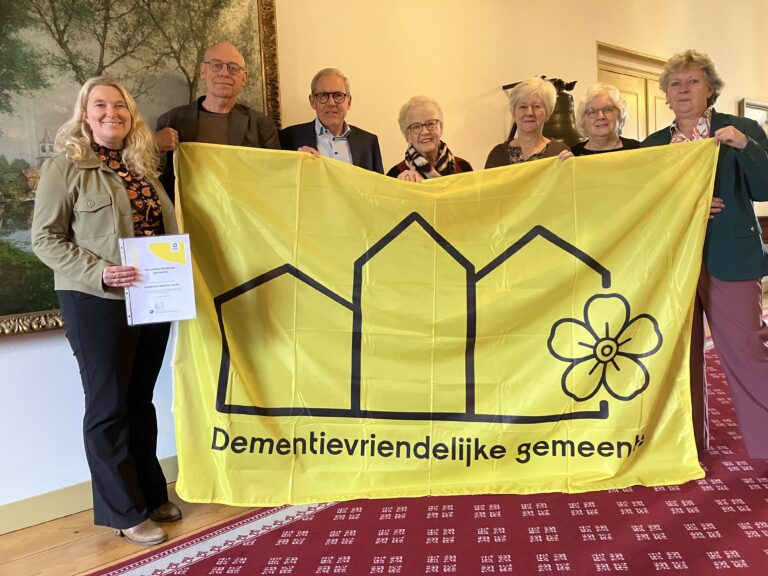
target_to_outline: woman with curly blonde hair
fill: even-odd
[[[156,456],[157,424],[152,395],[165,351],[169,330],[169,323],[128,326],[123,291],[137,280],[136,268],[120,265],[119,237],[150,236],[177,232],[173,205],[156,178],[159,158],[150,132],[140,115],[134,100],[120,82],[102,76],[88,80],[78,94],[72,117],[57,133],[56,144],[61,152],[43,165],[37,190],[32,228],[32,241],[35,254],[54,271],[54,280],[67,337],[78,362],[85,398],[83,429],[86,453],[92,479],[95,524],[114,527],[118,533],[137,545],[154,545],[167,539],[167,533],[155,523],[180,519],[181,511],[168,500],[166,481]]]
[[[87,81],[79,91],[72,117],[58,130],[55,141],[56,147],[65,152],[71,160],[81,160],[91,152],[92,133],[83,114],[87,107],[88,98],[92,89],[97,86],[112,87],[120,93],[128,113],[133,120],[124,139],[122,154],[125,164],[138,174],[154,177],[159,175],[159,157],[152,133],[140,115],[135,101],[120,81],[106,77],[96,77]]]

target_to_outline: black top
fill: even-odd
[[[620,137],[622,143],[622,147],[609,150],[592,150],[585,148],[588,140],[571,146],[571,150],[574,156],[590,155],[630,149],[636,149],[640,147],[640,142],[636,140]]]

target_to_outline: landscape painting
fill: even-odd
[[[279,99],[274,0],[0,0],[0,185],[0,336],[62,327],[51,271],[36,259],[31,248],[31,226],[36,188],[43,162],[57,153],[54,144],[57,130],[70,116],[79,87],[90,77],[105,75],[121,79],[136,99],[144,120],[154,129],[156,118],[171,108],[192,101],[202,93],[198,75],[206,47],[223,39],[237,46],[245,57],[248,80],[239,100],[273,117],[279,125]]]

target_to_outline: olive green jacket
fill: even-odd
[[[758,124],[751,119],[720,113],[713,111],[710,130],[711,136],[720,128],[730,125],[748,136],[748,145],[742,150],[726,145],[720,145],[714,188],[714,196],[722,198],[726,207],[708,223],[704,249],[704,261],[710,274],[719,279],[727,281],[751,280],[760,278],[768,273],[768,252],[761,238],[761,229],[754,210],[753,201],[768,201],[768,138]],[[671,140],[671,128],[667,127],[649,136],[641,146],[655,146],[669,144]]]
[[[32,248],[37,257],[54,271],[55,290],[74,290],[109,299],[124,299],[124,290],[120,288],[108,288],[101,282],[104,267],[121,264],[118,238],[134,236],[132,208],[124,184],[118,175],[100,162],[94,153],[75,162],[62,153],[50,159],[43,165],[36,193],[32,230]],[[173,206],[158,179],[148,178],[156,190],[162,207],[165,232],[169,234],[178,232]]]

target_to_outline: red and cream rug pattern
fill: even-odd
[[[317,575],[520,575],[557,574],[570,575],[697,576],[722,575],[763,576],[768,573],[768,461],[749,459],[743,447],[725,381],[714,351],[707,352],[712,447],[703,460],[707,478],[680,486],[627,489],[579,494],[491,495],[355,501],[304,506],[290,506],[253,513],[96,574],[100,576]]]

